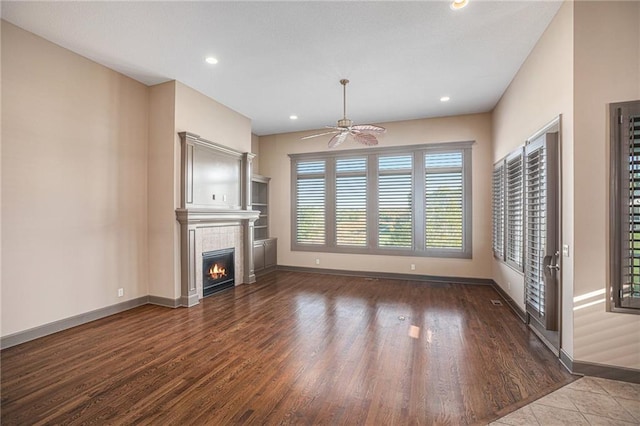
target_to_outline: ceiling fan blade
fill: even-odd
[[[367,124],[363,124],[365,125],[355,125],[351,127],[352,130],[356,130],[363,131],[378,133],[383,133],[387,130],[383,127],[374,125]]]
[[[335,130],[334,131],[326,132],[321,133],[303,137],[300,139],[302,140],[323,136],[330,134],[335,134],[340,132]]]
[[[349,132],[345,131],[341,133],[334,136],[329,140],[328,145],[329,148],[333,148],[336,147],[344,142],[349,134]]]
[[[358,132],[353,132],[351,133],[355,140],[360,143],[369,146],[373,146],[378,144],[378,142],[377,138],[373,135],[368,133]]]

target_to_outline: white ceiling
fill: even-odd
[[[252,119],[253,132],[262,135],[312,129],[334,124],[342,115],[342,89],[339,83],[340,78],[349,78],[347,116],[359,124],[491,111],[561,5],[562,1],[502,1],[470,0],[469,6],[459,11],[451,10],[447,1],[385,1],[215,2],[130,2],[23,2],[1,1],[1,14],[3,19],[148,85],[176,79]],[[218,65],[209,65],[203,61],[209,54],[218,57]],[[452,98],[447,104],[439,101],[444,94]],[[289,119],[291,113],[300,116],[295,122]]]

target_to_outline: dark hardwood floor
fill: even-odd
[[[506,306],[493,306],[489,300],[500,298],[492,287],[359,278],[277,271],[250,285],[244,285],[213,295],[194,308],[171,309],[148,305],[1,351],[1,425],[54,424],[151,424],[155,425],[296,424],[394,425],[407,424],[483,424],[575,379],[560,366],[559,362]]]

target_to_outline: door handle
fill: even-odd
[[[553,256],[549,256],[551,257],[549,264],[546,265],[546,269],[547,268],[551,271],[559,271],[560,269],[560,267],[558,263],[557,264],[557,259],[559,255],[559,254],[558,250]],[[552,263],[555,259],[555,263],[553,265]]]

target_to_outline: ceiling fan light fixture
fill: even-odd
[[[451,9],[454,10],[459,10],[467,6],[468,4],[468,0],[453,0],[453,1],[450,6]]]
[[[349,119],[345,118],[338,120],[337,125],[339,127],[343,127],[347,128],[352,126],[353,125],[353,121]]]

